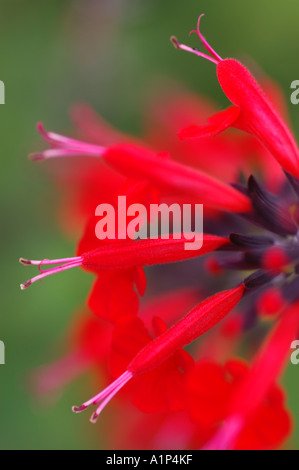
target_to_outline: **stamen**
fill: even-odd
[[[23,258],[19,258],[19,262],[24,265],[29,265],[34,264],[30,261],[32,260],[28,260]]]
[[[101,403],[93,414],[90,420],[94,424],[102,411],[105,407],[117,393],[128,381],[130,381],[133,376],[132,372],[127,370],[117,379],[97,395],[85,402],[79,407],[75,406],[71,409],[76,413],[79,413],[85,410],[92,405],[96,405],[101,402]]]
[[[22,258],[19,260],[21,264],[26,265],[38,265],[39,267],[43,264],[49,265],[58,264],[62,265],[43,271],[38,275],[20,285],[21,290],[24,290],[29,287],[34,283],[44,278],[49,276],[72,268],[79,267],[82,265],[82,257],[76,257],[72,258],[68,258],[52,260],[43,260],[41,261],[29,260]]]
[[[91,423],[94,424],[96,423],[101,413],[106,406],[124,385],[122,382],[121,384],[116,387],[102,402],[98,407],[91,417],[90,420]]]
[[[196,33],[203,44],[205,48],[212,56],[211,56],[199,51],[197,48],[193,48],[188,46],[184,44],[179,43],[178,39],[174,36],[171,37],[171,41],[176,48],[180,50],[184,50],[206,59],[215,64],[218,65],[219,62],[223,60],[219,54],[213,49],[201,33],[200,30],[200,21],[203,15],[205,14],[201,14],[199,18],[197,24],[197,29],[190,31],[189,36],[193,33]]]
[[[184,50],[188,52],[192,53],[200,57],[204,58],[217,65],[219,62],[219,60],[217,60],[210,56],[184,44],[179,43],[178,39],[174,36],[172,36],[171,39],[171,41],[176,48],[180,50]]]
[[[42,123],[37,124],[37,130],[39,131],[43,138],[47,143],[51,145],[52,149],[48,149],[42,152],[32,154],[29,156],[30,160],[39,161],[52,158],[69,157],[84,156],[97,157],[101,157],[105,151],[105,147],[83,142],[78,140],[67,137],[51,132],[47,132],[44,128]]]
[[[30,260],[22,258],[19,259],[19,262],[24,265],[34,265],[38,266],[43,265],[51,265],[65,263],[71,263],[80,259],[82,258],[80,257],[71,257],[69,258],[65,258],[49,260],[50,259],[36,260]]]
[[[85,149],[88,148],[97,152],[100,150],[104,151],[106,149],[101,146],[88,143],[75,139],[71,138],[55,133],[46,131],[42,123],[37,123],[37,129],[40,133],[46,142],[55,147],[62,147],[78,149],[79,148]]]
[[[72,157],[96,157],[100,158],[102,156],[97,152],[89,152],[78,149],[73,149],[69,148],[69,149],[63,147],[59,149],[48,149],[42,152],[38,153],[34,153],[30,154],[28,158],[32,161],[41,161],[55,158]]]
[[[218,61],[222,61],[222,59],[220,55],[213,49],[201,33],[200,30],[200,24],[201,18],[205,15],[203,14],[199,16],[197,24],[197,29],[195,30],[190,31],[189,36],[193,33],[196,33],[202,42],[207,51]]]

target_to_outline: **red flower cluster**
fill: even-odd
[[[40,123],[37,128],[51,148],[30,157],[34,160],[65,158],[66,172],[55,173],[57,185],[71,188],[62,204],[64,218],[73,226],[83,222],[85,226],[75,257],[36,261],[20,258],[23,265],[37,265],[41,272],[21,286],[22,290],[52,274],[78,267],[93,273],[97,276],[86,302],[95,317],[84,311],[72,330],[69,352],[59,361],[36,372],[32,379],[39,394],[53,390],[95,365],[99,374],[111,382],[104,390],[73,410],[78,413],[93,405],[95,409],[91,418],[93,423],[114,396],[118,406],[118,430],[111,437],[110,447],[137,448],[273,449],[281,446],[291,432],[292,426],[283,391],[277,382],[285,364],[291,343],[299,329],[299,244],[298,240],[299,154],[297,144],[281,116],[284,112],[277,86],[264,78],[265,95],[246,67],[234,59],[222,59],[200,33],[200,18],[195,32],[208,52],[204,53],[171,39],[175,47],[204,58],[216,65],[219,83],[233,106],[218,113],[207,100],[179,91],[173,96],[162,94],[149,111],[143,140],[126,136],[113,129],[85,105],[76,106],[72,114],[79,132],[90,143],[45,131]],[[119,195],[125,195],[131,203],[186,202],[204,204],[205,226],[210,234],[204,234],[200,251],[184,251],[185,237],[162,237],[134,240],[119,232],[116,240],[98,240],[95,234],[96,221],[95,208],[102,202],[114,204]],[[144,302],[140,300],[149,281],[152,291],[165,284],[167,279],[167,290]],[[262,320],[266,317],[275,323],[269,333]],[[248,362],[239,357],[241,348],[248,357]],[[262,342],[260,350],[252,360],[258,342]],[[242,340],[250,330],[245,349]],[[260,183],[252,174],[257,172]],[[245,134],[228,128],[243,130]]]

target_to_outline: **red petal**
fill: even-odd
[[[230,397],[232,389],[232,384],[227,381],[225,368],[211,361],[201,360],[196,366],[187,376],[186,385],[187,396],[186,405],[192,420],[203,425],[208,426],[221,422],[226,417],[228,401]]]
[[[145,273],[143,268],[139,266],[137,266],[135,272],[135,276],[134,281],[137,289],[140,295],[143,296],[145,293],[147,282]]]
[[[163,190],[168,190],[175,191],[182,195],[190,197],[201,203],[226,211],[241,212],[246,212],[250,210],[251,206],[247,197],[228,185],[223,183],[204,173],[168,159],[158,157],[153,153],[133,145],[122,144],[108,148],[103,157],[107,163],[122,174],[130,178],[146,180]]]
[[[187,127],[179,131],[178,135],[181,140],[194,139],[213,136],[218,134],[232,126],[239,116],[240,112],[239,107],[231,106],[225,110],[217,113],[210,117],[208,121],[208,125],[203,126],[193,125]]]
[[[88,307],[97,315],[113,323],[119,318],[126,315],[138,314],[139,303],[138,296],[134,289],[131,270],[127,271],[125,270],[122,272],[107,272],[100,274],[94,284],[88,300]]]
[[[219,82],[224,92],[232,103],[240,108],[240,116],[235,126],[256,136],[268,149],[281,165],[283,169],[296,177],[299,177],[299,153],[297,145],[290,131],[283,120],[269,102],[253,77],[243,64],[233,59],[225,59],[217,64],[217,74]]]
[[[235,449],[250,450],[265,450],[278,448],[290,434],[292,430],[292,422],[290,414],[285,408],[284,400],[282,397],[281,389],[275,386],[273,386],[268,395],[266,400],[260,405],[256,411],[251,417],[244,427],[239,436],[236,444]]]
[[[147,345],[133,360],[129,366],[129,370],[136,374],[143,373],[156,367],[177,351],[193,341],[198,337],[206,332],[222,320],[237,304],[241,299],[246,288],[242,285],[234,289],[218,293],[202,302],[181,320],[166,332]]]
[[[97,220],[95,217],[90,217],[85,227],[85,229],[83,235],[80,240],[78,244],[76,252],[76,256],[80,256],[84,253],[98,248],[106,243],[105,241],[101,241],[96,237],[95,232],[95,228]]]
[[[113,240],[94,251],[84,253],[82,266],[87,269],[96,272],[104,269],[108,270],[117,269],[128,269],[133,267],[168,263],[181,261],[187,259],[203,255],[223,246],[230,243],[228,239],[212,235],[203,234],[203,244],[201,248],[196,250],[185,250],[188,241],[183,234],[177,234],[175,235],[169,235],[169,238],[147,239],[134,241],[130,240],[125,241],[119,240]]]
[[[183,90],[178,86],[173,87],[173,83],[168,83],[160,90],[156,88],[150,100],[150,109],[145,116],[147,127],[147,139],[152,143],[154,148],[167,148],[172,158],[185,164],[190,164],[225,182],[235,181],[241,168],[246,164],[248,152],[241,158],[238,143],[228,134],[223,134],[216,139],[209,138],[196,140],[180,141],[177,137],[178,129],[182,129],[192,123],[204,126],[209,116],[216,111],[214,105],[202,97]],[[251,162],[252,154],[249,156]]]
[[[180,367],[189,368],[192,366],[192,359],[187,352],[183,352],[182,357],[175,355],[160,366],[136,379],[131,384],[130,391],[133,395],[133,404],[143,412],[150,413],[164,412],[170,410],[174,411],[183,409],[184,392],[183,387],[183,372],[180,371]],[[119,320],[116,324],[113,334],[110,361],[110,368],[111,372],[114,376],[118,376],[126,370],[130,362],[142,348],[152,340],[141,319],[136,317],[128,316]]]
[[[100,320],[99,318],[89,313],[84,312],[84,316],[83,314],[78,317],[70,333],[70,340],[72,348],[80,349],[85,354],[98,361],[101,360],[106,359],[109,352],[112,334],[112,325]]]
[[[135,380],[133,391],[133,404],[144,413],[157,413],[169,411],[178,411],[184,409],[185,397],[183,383],[183,373],[179,371],[178,367],[174,358],[171,358],[157,368],[145,374],[141,377]]]
[[[188,288],[181,288],[170,291],[156,297],[146,302],[146,304],[142,307],[141,312],[142,317],[149,331],[152,329],[152,320],[154,315],[163,318],[168,328],[176,321],[189,311],[200,299],[200,294],[197,290]]]

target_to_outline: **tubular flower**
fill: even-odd
[[[203,137],[199,139],[181,140],[177,138],[177,132],[195,122],[203,126],[211,115],[217,112],[216,106],[205,97],[192,94],[176,84],[166,82],[158,93],[155,86],[155,92],[150,97],[150,105],[146,112],[145,118],[146,126],[146,137],[154,148],[167,148],[174,159],[183,163],[187,163],[208,173],[226,182],[237,181],[241,172],[246,176],[251,173],[254,165],[256,171],[262,172],[267,189],[274,191],[284,183],[284,175],[278,163],[264,146],[254,137],[248,134],[229,131],[220,134],[216,137]],[[284,118],[288,120],[284,99],[277,85],[267,77],[261,77],[261,83],[266,94]]]
[[[76,257],[56,259],[28,260],[20,257],[20,263],[24,265],[34,265],[40,267],[45,266],[58,265],[58,267],[42,270],[40,274],[20,285],[22,290],[27,288],[37,281],[54,274],[77,267],[81,267],[86,270],[96,273],[104,270],[105,271],[126,269],[141,266],[168,263],[180,261],[208,253],[222,246],[229,244],[229,239],[211,235],[203,235],[203,247],[199,250],[185,250],[184,245],[194,234],[190,233],[190,238],[185,237],[184,234],[175,234],[166,239],[162,237],[155,239],[150,239],[135,241],[131,241],[116,240],[106,244],[101,247]]]
[[[206,126],[191,126],[178,133],[181,139],[215,135],[230,127],[234,127],[245,131],[259,139],[277,160],[284,170],[294,176],[299,178],[299,154],[298,147],[289,129],[263,92],[253,77],[243,64],[234,59],[222,59],[208,44],[200,32],[200,16],[196,32],[204,46],[211,55],[207,55],[182,44],[175,39],[173,41],[175,46],[179,49],[188,51],[205,58],[215,63],[217,67],[217,77],[224,92],[233,105],[225,110],[215,114]]]
[[[245,195],[228,185],[202,172],[173,161],[168,157],[168,153],[157,154],[136,145],[124,143],[108,147],[96,146],[62,136],[58,134],[45,131],[40,125],[39,129],[44,138],[53,148],[40,153],[30,155],[31,159],[36,161],[64,157],[76,157],[81,156],[101,158],[111,167],[126,177],[134,179],[149,181],[154,186],[179,193],[209,206],[234,212],[248,212],[251,208],[249,200]]]
[[[64,170],[57,180],[64,190],[62,210],[74,206],[74,218],[85,222],[74,257],[38,260],[19,259],[22,264],[38,266],[40,273],[21,285],[22,290],[51,275],[77,267],[96,275],[87,299],[88,308],[98,317],[88,318],[77,326],[75,338],[65,356],[55,364],[46,367],[34,378],[39,392],[54,390],[93,366],[97,368],[96,378],[109,386],[74,410],[77,414],[92,405],[96,407],[90,421],[95,422],[106,405],[115,397],[122,421],[133,421],[126,436],[118,436],[126,448],[135,445],[127,436],[140,433],[141,426],[148,430],[140,437],[139,446],[149,434],[153,446],[217,449],[270,449],[279,447],[290,434],[291,420],[282,390],[277,383],[299,325],[299,158],[297,145],[285,122],[286,114],[279,91],[269,80],[262,80],[268,99],[247,69],[235,59],[223,59],[200,33],[200,17],[195,31],[207,52],[202,52],[181,43],[173,37],[174,47],[207,59],[216,67],[219,83],[232,105],[218,113],[215,106],[203,98],[195,99],[185,92],[175,97],[152,100],[150,114],[142,139],[127,136],[114,129],[84,105],[77,106],[72,114],[78,133],[72,138],[48,131],[39,123],[38,130],[50,148],[30,156],[34,160],[49,160]],[[151,204],[175,202],[181,207],[187,202],[204,204],[205,225],[202,248],[188,251],[185,245],[196,237],[190,226],[187,234],[173,228],[171,235],[142,238],[118,203],[123,195],[130,204],[142,204],[148,211],[140,217],[138,229],[152,223]],[[101,239],[96,236],[98,203],[107,203],[114,208],[114,237]],[[252,364],[239,358],[240,350],[247,358],[255,357],[256,344],[264,344]],[[221,132],[229,128],[241,129],[247,133]],[[71,215],[66,218],[67,226],[73,222]],[[174,138],[180,128],[180,140]],[[108,442],[109,447],[114,448],[115,442]],[[266,316],[272,323],[261,321]]]
[[[168,330],[160,335],[154,340],[148,343],[133,359],[119,378],[97,395],[78,407],[74,407],[72,411],[79,412],[83,411],[91,405],[98,405],[98,406],[90,421],[95,422],[102,411],[114,396],[134,377],[139,376],[152,370],[157,367],[179,350],[190,343],[213,327],[233,309],[241,299],[245,291],[244,284],[237,288],[219,293],[203,301],[181,320]]]

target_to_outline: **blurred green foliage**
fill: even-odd
[[[76,416],[71,413],[71,405],[80,402],[92,388],[85,385],[86,377],[68,388],[56,404],[40,405],[32,396],[26,383],[29,370],[50,360],[57,341],[62,338],[74,310],[83,303],[90,283],[90,277],[79,271],[65,273],[21,293],[19,283],[30,276],[30,270],[18,265],[19,256],[37,258],[68,256],[74,251],[74,242],[64,238],[57,228],[53,206],[55,196],[41,166],[28,162],[26,155],[42,145],[35,131],[36,121],[43,120],[49,128],[62,132],[69,127],[68,110],[74,101],[87,101],[113,124],[128,132],[141,132],[140,118],[145,97],[157,77],[172,77],[194,90],[212,97],[222,105],[227,104],[217,82],[213,65],[190,54],[180,53],[171,46],[169,38],[173,33],[185,42],[189,30],[194,28],[199,13],[207,13],[202,23],[202,31],[221,55],[242,58],[252,57],[268,75],[278,81],[289,102],[291,80],[299,79],[298,58],[298,26],[299,4],[297,0],[262,2],[255,0],[249,2],[198,0],[178,1],[138,0],[46,0],[2,0],[0,20],[0,78],[6,84],[6,105],[0,106],[1,164],[1,301],[0,338],[6,344],[6,366],[0,366],[0,449],[101,449],[101,437],[109,423],[103,418],[96,427],[90,426],[86,415]],[[291,366],[285,376],[294,417],[299,418],[297,391],[299,368]],[[295,131],[299,135],[299,107],[289,106]],[[299,435],[297,429],[291,448],[297,446]],[[188,41],[196,46],[196,37]]]

